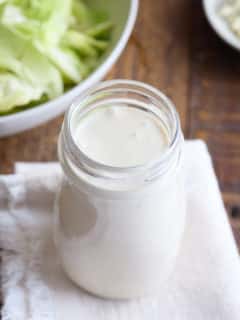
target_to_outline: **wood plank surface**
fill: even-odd
[[[165,92],[174,102],[180,114],[184,133],[187,138],[201,138],[206,141],[212,154],[215,167],[236,240],[240,249],[240,85],[240,55],[222,42],[213,32],[205,19],[200,1],[190,0],[158,0],[141,0],[138,20],[133,34],[123,55],[108,76],[109,79],[116,78],[126,78],[144,81],[153,85]],[[51,161],[57,159],[56,148],[57,139],[63,117],[62,116],[44,125],[23,133],[8,138],[0,139],[0,173],[12,173],[14,161]]]
[[[206,21],[200,1],[192,2],[192,32],[190,48],[190,58],[189,103],[188,107],[189,117],[189,121],[187,129],[187,136],[191,138],[202,138],[207,142],[210,152],[213,158],[214,164],[230,219],[238,246],[240,249],[240,85],[240,54],[228,46],[215,34]]]

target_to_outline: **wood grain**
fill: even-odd
[[[209,26],[204,16],[200,1],[188,0],[170,0],[166,1],[146,0],[141,0],[138,20],[134,32],[124,53],[116,65],[109,74],[107,78],[125,78],[141,80],[150,83],[165,92],[174,102],[180,114],[183,128],[187,138],[201,138],[206,141],[213,157],[214,164],[236,239],[240,249],[240,91],[240,61],[239,54],[228,47],[216,36]],[[49,161],[57,159],[56,150],[57,139],[63,117],[61,116],[45,125],[9,138],[0,139],[0,172],[5,173],[12,172],[14,161]]]

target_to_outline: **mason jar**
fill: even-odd
[[[179,117],[171,101],[162,93],[156,89],[146,84],[134,81],[122,80],[115,80],[101,83],[79,96],[73,103],[66,114],[59,138],[59,160],[64,173],[61,188],[57,201],[57,212],[55,222],[55,235],[57,247],[61,260],[63,268],[71,280],[88,291],[97,295],[110,298],[133,298],[156,294],[161,291],[161,286],[168,278],[174,266],[184,230],[185,216],[185,197],[183,183],[182,156],[183,136],[180,125]],[[143,111],[146,116],[150,114],[161,123],[168,137],[169,142],[165,151],[157,158],[140,165],[125,167],[115,167],[101,163],[89,157],[79,146],[76,141],[76,126],[89,114],[102,108],[108,108],[114,105],[118,107],[136,108]]]

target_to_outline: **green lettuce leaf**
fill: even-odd
[[[68,48],[64,47],[52,47],[47,50],[46,53],[48,57],[57,68],[59,69],[63,76],[66,83],[72,82],[73,83],[77,83],[84,79],[89,72],[89,66],[84,64],[74,51]]]
[[[2,10],[1,17],[1,23],[3,24],[23,38],[31,39],[35,42],[43,46],[46,46],[58,44],[61,38],[66,31],[71,17],[71,8],[72,0],[66,0],[62,1],[56,0],[27,0],[13,0],[6,3]]]
[[[43,90],[39,87],[35,87],[26,81],[10,73],[0,73],[0,113],[7,112],[13,108],[17,106],[25,105],[29,103],[33,100],[39,100],[43,94]]]
[[[21,39],[12,32],[5,28],[4,26],[0,25],[0,64],[1,76],[12,74],[20,80],[24,82],[23,86],[26,87],[26,84],[29,84],[29,91],[32,88],[38,88],[37,92],[45,93],[49,99],[56,97],[63,92],[63,82],[59,71],[50,62],[47,57],[41,54],[29,41]],[[7,77],[3,77],[2,79],[10,79]],[[34,92],[32,96],[36,96]],[[16,105],[21,104],[16,102]],[[12,77],[10,81],[13,81]]]
[[[90,72],[98,65],[99,58],[108,46],[112,28],[112,24],[109,20],[107,13],[88,7],[87,2],[79,0],[0,0],[0,116],[32,107],[43,101],[45,102],[58,96],[87,77]]]

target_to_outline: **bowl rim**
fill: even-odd
[[[52,107],[56,104],[61,104],[68,103],[70,107],[69,100],[73,100],[79,93],[79,87],[81,87],[81,91],[84,91],[97,82],[104,76],[115,63],[121,54],[125,47],[127,43],[133,29],[137,16],[138,9],[139,5],[139,0],[130,0],[130,6],[127,19],[125,25],[121,34],[116,44],[111,51],[108,56],[89,76],[71,89],[65,93],[47,102],[38,105],[28,109],[17,112],[12,114],[0,116],[0,124],[8,120],[10,121],[12,120],[16,121],[29,116],[36,116]],[[56,116],[66,110],[68,108],[62,108],[60,112],[56,113]]]

